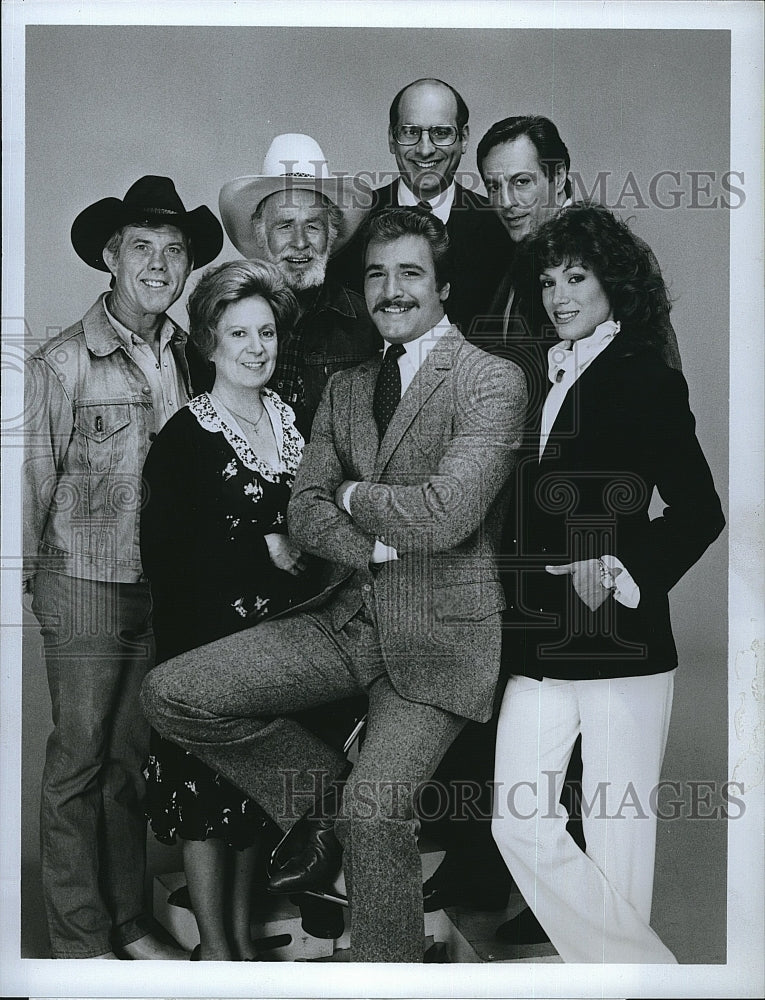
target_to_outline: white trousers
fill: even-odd
[[[656,839],[655,789],[659,781],[669,725],[675,671],[643,677],[569,681],[512,677],[506,689],[499,718],[495,765],[495,817],[491,830],[516,884],[565,962],[614,963],[672,963],[677,961],[650,926]],[[558,801],[577,734],[582,733],[582,806],[586,853],[582,852],[565,828],[568,816]]]

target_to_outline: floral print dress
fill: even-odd
[[[207,392],[195,398],[169,420],[153,444],[144,467],[145,501],[141,524],[142,566],[151,583],[157,663],[252,625],[301,601],[310,593],[310,573],[298,578],[276,568],[271,561],[264,535],[286,532],[286,508],[304,443],[294,424],[294,413],[275,393],[264,389],[263,399],[276,439],[280,463],[274,469],[253,452],[235,418]],[[252,845],[268,819],[259,807],[193,755],[153,732],[149,759],[144,773],[147,780],[147,813],[154,835],[163,843],[219,837],[238,850]]]

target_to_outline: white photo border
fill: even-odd
[[[218,969],[164,963],[142,964],[19,960],[20,750],[19,746],[21,622],[19,522],[20,449],[2,449],[2,572],[0,576],[2,619],[0,722],[1,783],[0,814],[0,994],[5,995],[175,997],[460,996],[757,996],[763,984],[763,691],[763,438],[763,304],[762,97],[763,91],[762,8],[757,2],[495,2],[491,0],[442,0],[438,3],[360,2],[186,0],[138,3],[127,0],[3,0],[3,18],[3,365],[2,424],[20,410],[21,374],[4,349],[17,333],[8,318],[24,316],[24,29],[28,24],[231,24],[454,27],[581,29],[621,28],[723,30],[731,31],[731,163],[755,181],[747,186],[747,204],[730,216],[731,292],[730,329],[738,331],[730,344],[729,777],[745,784],[746,815],[728,825],[728,954],[725,966],[586,966],[524,963],[471,966],[356,966],[339,964],[233,964],[225,970],[225,984]]]

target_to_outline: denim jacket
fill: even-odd
[[[76,577],[109,582],[134,583],[143,580],[139,546],[139,516],[142,504],[142,469],[154,432],[154,416],[151,390],[138,366],[129,358],[116,331],[110,326],[100,297],[82,319],[42,346],[27,362],[25,387],[26,419],[24,477],[24,584],[40,569],[45,568]],[[186,335],[177,325],[170,344],[189,396],[191,393],[189,372],[184,350]]]

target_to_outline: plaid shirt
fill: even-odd
[[[335,372],[355,366],[380,352],[382,341],[368,314],[362,296],[348,289],[328,282],[321,289],[313,306],[302,315],[293,330],[280,342],[276,369],[269,385],[296,411],[297,425],[305,437],[309,436],[314,415],[329,377]]]

